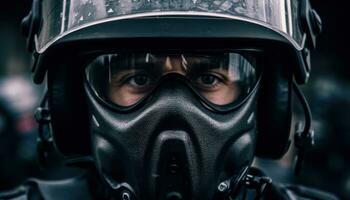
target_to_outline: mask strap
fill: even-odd
[[[307,101],[301,90],[299,88],[295,82],[293,82],[293,89],[300,102],[304,112],[305,119],[305,123],[304,128],[302,128],[302,124],[301,122],[297,122],[294,137],[294,142],[295,146],[297,149],[296,161],[295,166],[295,170],[294,172],[296,176],[299,175],[301,170],[304,158],[307,150],[314,146],[315,141],[314,140],[314,132],[311,128],[312,115]]]

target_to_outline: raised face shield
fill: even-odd
[[[43,52],[53,43],[68,34],[87,27],[105,22],[143,17],[160,16],[207,16],[234,19],[253,23],[267,27],[281,34],[294,45],[295,48],[300,50],[304,44],[305,34],[299,26],[300,14],[300,1],[288,0],[189,0],[173,1],[151,0],[68,0],[61,1],[52,0],[43,1],[43,19],[42,28],[37,38],[37,52]]]
[[[205,52],[201,53],[131,53],[109,54],[100,55],[91,60],[87,65],[85,72],[87,81],[97,96],[106,103],[112,106],[127,107],[136,104],[141,100],[146,97],[156,88],[163,83],[161,81],[171,74],[177,75],[204,101],[217,106],[238,105],[247,97],[256,85],[259,75],[256,58],[252,55],[245,53],[230,53]]]

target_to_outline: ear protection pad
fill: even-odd
[[[84,95],[83,84],[84,73],[79,64],[71,58],[72,64],[68,66],[59,66],[51,67],[48,71],[48,97],[51,116],[51,120],[52,132],[57,150],[61,153],[67,156],[74,155],[88,155],[90,151],[89,143],[90,144],[87,120],[88,115],[87,112],[86,99]]]
[[[277,159],[283,156],[288,149],[290,143],[289,138],[291,124],[292,108],[292,74],[289,66],[281,64],[283,62],[276,61],[276,55],[274,59],[270,59],[264,69],[259,95],[258,106],[258,137],[256,149],[256,155],[260,157],[267,158]],[[271,60],[275,60],[272,64]]]

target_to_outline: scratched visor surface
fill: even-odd
[[[150,16],[212,16],[236,19],[259,24],[270,28],[280,33],[293,43],[297,48],[302,46],[304,35],[299,26],[299,1],[291,0],[64,0],[60,1],[56,0],[43,0],[42,5],[43,23],[40,31],[36,38],[36,48],[39,53],[45,51],[50,45],[63,36],[79,29],[108,21],[119,20],[131,18]]]

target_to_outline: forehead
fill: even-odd
[[[141,69],[149,71],[170,70],[197,71],[201,71],[211,69],[221,69],[226,70],[231,67],[229,66],[230,54],[180,54],[150,53],[136,53],[134,54],[122,54],[106,55],[106,58],[104,60],[104,65],[110,68],[112,72],[134,69]]]
[[[133,60],[143,62],[149,62],[163,60],[170,58],[175,60],[177,59],[181,60],[185,60],[189,59],[190,60],[207,61],[211,61],[219,59],[224,59],[224,58],[229,56],[229,53],[177,53],[121,53],[119,54],[110,54],[112,59],[119,60]]]

